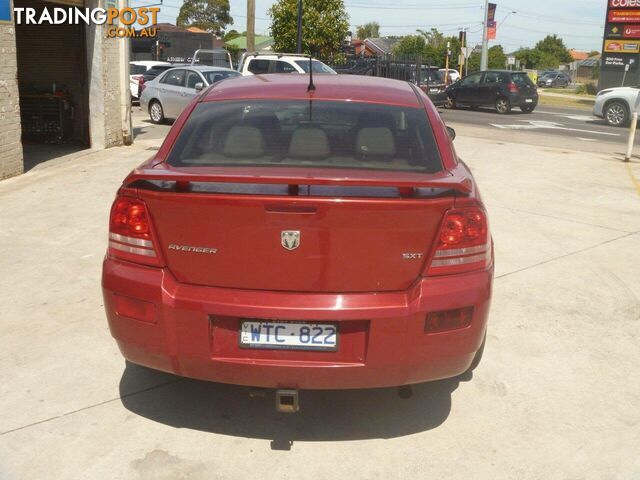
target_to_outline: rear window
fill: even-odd
[[[280,166],[342,168],[426,172],[442,171],[442,165],[433,134],[426,113],[423,109],[351,102],[313,101],[247,101],[205,102],[197,105],[184,126],[167,160],[168,164],[178,167],[203,166]]]
[[[512,80],[517,86],[533,85],[533,83],[529,76],[525,73],[515,73],[511,75]]]
[[[421,68],[421,82],[439,82],[443,81],[443,73],[438,70],[427,68]]]
[[[328,66],[322,62],[315,60],[311,61],[313,73],[322,73],[335,74],[336,72]],[[309,72],[309,60],[296,60],[295,63],[307,73]]]
[[[240,73],[232,71],[205,71],[200,73],[207,79],[208,84],[212,84],[220,81],[230,77],[240,76]]]
[[[130,64],[130,75],[137,75],[142,74],[147,71],[147,70],[146,66],[142,65]]]
[[[156,75],[171,68],[174,68],[174,65],[157,65],[152,67],[147,71],[150,73],[155,73]]]

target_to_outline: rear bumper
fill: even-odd
[[[103,296],[110,330],[125,358],[134,363],[183,376],[225,383],[273,388],[341,389],[397,386],[456,376],[467,370],[484,337],[490,303],[493,269],[465,275],[422,279],[406,292],[343,294],[316,294],[239,290],[179,284],[168,270],[141,266],[106,257],[103,266]],[[285,350],[249,350],[238,347],[238,328],[242,318],[291,320],[330,321],[339,324],[340,345],[338,352],[308,352]],[[475,307],[470,327],[441,333],[424,334],[426,312],[468,307]]]
[[[533,106],[533,107],[537,106],[539,99],[538,94],[529,95],[521,94],[516,94],[511,97],[511,105],[519,107],[529,107]]]

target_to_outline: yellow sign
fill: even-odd
[[[640,41],[624,40],[606,40],[605,45],[604,51],[608,53],[640,53]]]

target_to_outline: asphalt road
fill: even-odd
[[[458,134],[466,136],[568,149],[617,154],[626,150],[628,129],[611,127],[603,120],[592,115],[590,110],[547,106],[541,105],[532,114],[525,114],[516,109],[507,115],[501,115],[489,109],[472,110],[467,108],[452,110],[440,109],[441,115],[445,122],[456,130]],[[640,134],[636,139],[636,144],[640,144]]]

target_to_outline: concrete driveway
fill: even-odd
[[[0,379],[0,479],[173,479],[256,478],[301,479],[344,478],[631,479],[640,477],[640,348],[640,205],[640,164],[624,165],[610,156],[459,136],[456,142],[459,153],[472,166],[488,206],[496,248],[497,273],[485,360],[471,377],[415,386],[412,398],[400,399],[395,389],[337,392],[301,392],[302,411],[296,415],[276,414],[272,396],[251,399],[245,388],[187,380],[125,364],[109,334],[102,308],[99,266],[106,247],[108,210],[120,181],[130,169],[153,152],[153,136],[133,147],[110,149],[52,165],[0,183]]]

